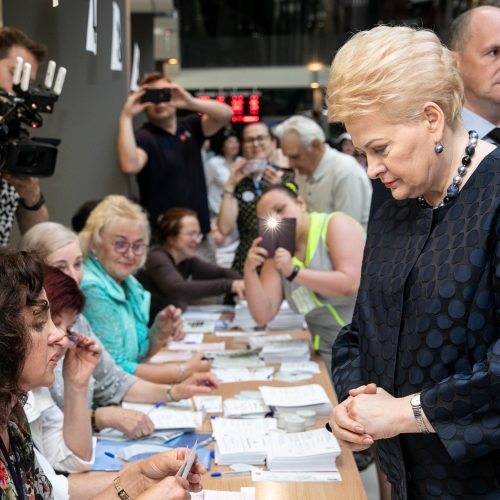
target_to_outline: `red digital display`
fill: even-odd
[[[260,96],[255,94],[245,95],[238,94],[236,95],[218,95],[214,96],[215,101],[229,104],[233,111],[232,122],[251,123],[260,121],[261,110],[260,101]],[[210,100],[212,97],[204,94],[196,97],[202,100]]]

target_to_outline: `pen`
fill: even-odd
[[[164,441],[164,444],[169,442],[185,434],[184,432],[180,432],[168,437],[169,438]]]
[[[110,458],[119,460],[123,462],[124,463],[128,463],[130,462],[126,459],[120,456],[108,451],[105,451],[104,454],[108,457]]]
[[[211,436],[203,440],[198,443],[198,446],[203,446],[210,443],[214,440],[213,436]]]
[[[251,473],[251,471],[229,471],[227,472],[215,472],[211,473],[211,477],[231,477],[236,476],[247,475]]]
[[[165,405],[165,402],[163,401],[158,401],[154,406],[154,407],[147,411],[146,415],[149,415],[150,413],[164,405]]]

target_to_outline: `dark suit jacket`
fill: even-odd
[[[376,443],[382,468],[392,484],[394,499],[455,498],[500,498],[500,166],[500,148],[482,161],[454,201],[439,210],[423,209],[413,200],[387,202],[370,222],[363,266],[362,279],[352,323],[341,331],[333,347],[333,381],[340,400],[346,399],[349,389],[373,381],[395,396],[400,397],[421,391],[424,411],[437,434],[406,434]]]

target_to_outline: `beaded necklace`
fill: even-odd
[[[467,169],[475,152],[475,149],[479,139],[479,135],[476,131],[472,130],[469,133],[469,139],[468,144],[465,149],[465,156],[462,158],[461,163],[457,170],[457,175],[453,177],[453,181],[447,189],[447,193],[442,200],[436,207],[431,207],[422,195],[417,198],[417,201],[420,207],[425,208],[434,208],[432,209],[442,208],[452,200],[458,196],[460,189],[459,187],[462,182],[463,177],[466,175]]]

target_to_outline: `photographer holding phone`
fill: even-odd
[[[356,295],[359,285],[364,244],[364,230],[354,219],[340,212],[329,213],[308,212],[303,198],[297,194],[297,187],[292,183],[270,186],[257,201],[257,216],[266,218],[273,217],[278,221],[269,226],[269,231],[280,231],[280,219],[296,219],[295,244],[294,256],[282,246],[275,250],[273,259],[265,248],[259,245],[263,239],[260,235],[253,242],[246,258],[244,269],[245,291],[250,311],[255,321],[261,325],[271,321],[278,312],[283,299],[287,300],[291,308],[296,312],[304,315],[311,334],[319,339],[318,351],[327,365],[331,366],[332,346],[337,334],[344,325],[351,321]],[[256,270],[262,265],[260,277]]]
[[[151,226],[156,230],[156,221],[159,215],[171,207],[189,208],[197,213],[203,235],[209,233],[210,225],[206,185],[201,153],[201,146],[206,137],[210,137],[230,122],[232,111],[228,105],[213,100],[207,101],[197,99],[180,86],[169,81],[161,72],[147,74],[142,81],[140,90],[131,94],[125,103],[119,119],[118,142],[118,154],[121,171],[128,175],[137,175],[140,193],[140,202],[149,214]],[[149,120],[134,132],[133,125],[133,118],[144,110]],[[177,118],[177,109],[194,112],[184,118]],[[140,102],[145,99],[151,99],[151,101]]]
[[[11,175],[4,170],[0,170],[0,245],[8,245],[15,216],[22,234],[35,224],[48,220],[48,213],[38,180],[34,177],[24,177]],[[46,50],[45,46],[31,39],[24,33],[16,28],[6,27],[0,29],[0,90],[13,94],[13,73],[17,57],[22,57],[24,61],[31,64],[31,79],[35,80],[39,64],[45,58]]]

